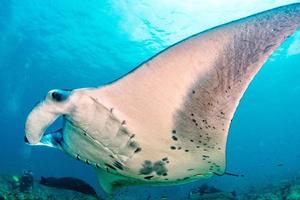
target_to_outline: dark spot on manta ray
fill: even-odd
[[[176,130],[173,130],[172,133],[175,134],[176,134]]]
[[[162,176],[162,175],[167,173],[167,168],[165,166],[165,162],[161,161],[162,160],[156,161],[153,165],[151,161],[147,160],[145,160],[143,164],[141,169],[140,170],[140,174],[147,175],[151,174],[153,171],[156,172],[157,175]],[[165,160],[168,162],[166,159]]]
[[[182,148],[183,147],[178,147],[178,150],[181,150]]]
[[[89,166],[90,163],[88,159],[85,160],[86,164],[88,164]]]
[[[191,139],[190,141],[193,142],[195,141]]]
[[[175,150],[177,148],[174,146],[170,146],[171,151],[172,150]]]
[[[221,111],[220,113],[223,115],[225,115],[225,113]]]
[[[191,116],[194,116],[193,112],[192,114],[191,112]]]
[[[196,123],[196,120],[194,119],[191,120],[195,123]]]
[[[100,168],[99,164],[94,165],[97,167],[95,168]]]
[[[78,153],[76,156],[77,161],[78,160],[80,160],[80,157]]]
[[[148,176],[144,177],[144,179],[149,180],[153,178],[155,176],[150,175],[152,176]]]
[[[143,149],[139,147],[133,152],[136,153],[137,153],[141,151]]]
[[[140,172],[140,174],[148,175],[149,174],[153,172],[152,162],[148,160],[145,160],[143,164],[142,163],[142,167],[139,172]]]
[[[159,161],[155,162],[153,166],[153,170],[158,174],[156,175],[160,175],[160,176],[166,173],[167,173],[167,168],[166,170],[165,163],[162,161]]]
[[[177,137],[173,135],[172,138],[175,142],[176,141],[179,139]]]
[[[185,152],[189,152],[190,151],[186,149]]]
[[[192,93],[195,94],[195,90],[193,90]]]
[[[163,161],[167,161],[168,159],[169,158],[165,157],[161,160]]]

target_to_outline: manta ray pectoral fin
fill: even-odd
[[[223,173],[225,166],[225,152],[228,130],[235,111],[241,98],[252,79],[273,52],[293,33],[300,27],[300,4],[298,3],[270,10],[223,25],[195,35],[180,42],[165,50],[144,63],[129,74],[110,84],[95,91],[93,95],[108,107],[112,107],[121,118],[126,120],[127,126],[141,139],[140,144],[150,149],[143,148],[143,152],[170,152],[178,157],[185,151],[185,161],[181,163],[181,167],[172,171],[180,175],[182,168],[188,169],[192,166],[204,174]]]
[[[128,178],[112,174],[108,172],[103,169],[99,168],[98,168],[96,169],[95,169],[99,184],[100,184],[104,191],[111,194],[115,191],[123,187],[128,186],[137,185],[137,183],[135,183]]]

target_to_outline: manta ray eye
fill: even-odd
[[[54,91],[50,91],[50,95],[52,99],[58,102],[61,102],[65,100],[69,97],[71,91],[65,90],[52,90]]]

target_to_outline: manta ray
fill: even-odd
[[[45,145],[57,148],[74,158],[92,166],[95,170],[101,186],[106,192],[110,193],[123,186],[144,185],[173,185],[186,183],[216,175],[224,175],[226,171],[226,143],[231,121],[241,98],[252,79],[274,51],[292,34],[300,27],[300,2],[270,10],[235,21],[198,33],[175,44],[154,56],[127,74],[112,82],[100,87],[69,90],[55,89],[48,92],[44,100],[37,105],[28,116],[25,126],[25,140],[32,145]],[[46,129],[61,115],[64,120],[64,126],[58,131],[47,133]]]

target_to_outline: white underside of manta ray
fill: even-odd
[[[54,90],[50,91],[44,101],[35,107],[29,115],[26,124],[26,140],[32,144],[42,144],[58,148],[73,157],[95,167],[100,183],[106,192],[111,192],[120,187],[131,185],[168,185],[185,183],[215,175],[222,175],[225,171],[225,160],[226,142],[231,120],[242,96],[252,79],[273,52],[282,44],[284,40],[300,27],[300,3],[274,9],[217,27],[190,37],[174,45],[155,56],[125,76],[110,84],[97,88],[88,88],[73,90]],[[64,116],[65,124],[62,130],[49,134],[45,134],[46,129],[60,116]]]

